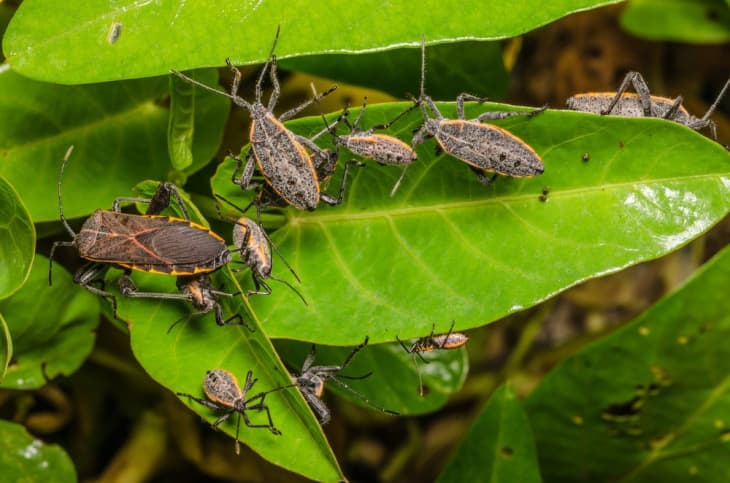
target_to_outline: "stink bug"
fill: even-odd
[[[325,129],[312,138],[314,139],[328,131],[333,135],[335,146],[344,147],[354,154],[367,159],[371,159],[382,165],[389,166],[403,166],[403,171],[390,192],[391,196],[395,194],[408,168],[418,157],[412,147],[394,136],[374,133],[378,130],[383,130],[387,129],[405,115],[411,112],[417,105],[409,107],[385,124],[375,125],[365,130],[361,129],[359,125],[367,105],[367,97],[364,97],[363,105],[354,122],[350,123],[348,119],[349,109],[345,108],[335,123],[335,125],[343,121],[350,130],[349,134],[341,135],[337,134],[333,126],[329,126],[325,119]]]
[[[462,333],[452,331],[456,322],[452,321],[449,331],[445,334],[439,335],[434,335],[435,329],[435,323],[433,324],[431,334],[426,337],[421,337],[414,342],[409,347],[396,336],[396,339],[405,351],[413,355],[413,359],[416,366],[419,382],[419,391],[420,397],[424,395],[421,373],[416,359],[416,355],[425,363],[429,362],[423,357],[422,353],[436,350],[447,349],[455,349],[463,346],[468,342],[468,337]]]
[[[567,100],[568,109],[604,115],[612,115],[628,117],[655,117],[670,120],[686,126],[694,130],[700,130],[708,126],[713,139],[717,141],[716,124],[709,118],[730,86],[729,78],[713,103],[702,117],[698,118],[690,114],[682,105],[683,98],[679,96],[673,100],[668,98],[650,95],[649,89],[645,81],[639,72],[631,71],[624,78],[617,92],[584,93],[573,96]],[[633,85],[636,93],[627,93],[629,85]]]
[[[178,71],[172,70],[173,74],[199,87],[228,97],[237,105],[248,111],[251,117],[251,126],[249,136],[251,145],[246,154],[246,162],[244,167],[242,160],[238,159],[238,164],[231,181],[245,189],[257,186],[251,182],[255,164],[273,190],[289,204],[299,209],[313,211],[321,200],[330,205],[336,205],[342,201],[321,192],[317,172],[311,156],[307,151],[317,152],[321,149],[308,138],[294,134],[281,123],[292,118],[307,107],[333,91],[336,85],[317,97],[309,100],[276,118],[272,113],[280,94],[277,72],[276,58],[274,52],[279,34],[278,28],[268,59],[257,80],[255,90],[255,100],[252,104],[238,95],[238,89],[242,77],[241,72],[226,60],[234,75],[230,94],[217,90],[188,77]],[[273,91],[266,107],[262,103],[262,85],[267,70],[270,70],[270,79],[273,85]]]
[[[203,390],[208,400],[195,397],[191,394],[178,392],[178,396],[185,397],[211,409],[226,411],[211,425],[215,428],[228,419],[234,412],[238,414],[236,426],[235,453],[240,454],[239,432],[241,418],[245,425],[252,428],[267,428],[275,435],[281,435],[280,431],[274,426],[268,406],[263,403],[266,395],[292,386],[282,386],[247,397],[248,393],[257,381],[250,370],[247,372],[244,387],[240,387],[237,378],[227,370],[221,369],[207,371],[203,383]],[[268,424],[253,424],[250,420],[247,412],[252,410],[265,411],[268,418]]]
[[[277,278],[272,275],[272,259],[271,250],[274,250],[298,282],[302,282],[291,266],[282,255],[276,246],[271,240],[260,224],[242,215],[239,219],[226,219],[234,224],[232,236],[235,249],[240,255],[244,263],[250,268],[255,290],[247,292],[247,296],[258,294],[263,295],[269,295],[273,292],[264,279],[275,280],[288,286],[302,301],[306,305],[306,299],[286,280]],[[220,195],[215,196],[239,211],[243,211],[239,207]]]
[[[435,137],[439,149],[456,158],[467,163],[481,183],[489,185],[499,174],[515,177],[530,177],[544,173],[544,167],[541,158],[531,147],[518,137],[499,127],[480,123],[486,120],[498,120],[516,116],[525,116],[532,117],[544,111],[546,107],[527,112],[487,112],[470,121],[465,119],[464,102],[468,100],[482,102],[486,100],[463,92],[458,96],[456,103],[458,119],[454,120],[444,118],[431,98],[425,94],[425,36],[422,41],[422,55],[420,97],[417,102],[421,109],[425,124],[414,135],[412,143],[414,147],[424,141],[426,137]],[[494,172],[493,177],[486,176],[484,172]],[[430,118],[428,110],[435,116]]]
[[[398,415],[398,413],[375,405],[364,396],[337,378],[354,379],[363,379],[372,375],[372,371],[362,376],[345,376],[340,374],[350,363],[356,354],[367,345],[369,339],[367,336],[364,341],[352,350],[341,365],[313,366],[316,353],[316,349],[314,345],[305,360],[299,375],[292,374],[293,381],[311,407],[317,414],[320,424],[325,425],[331,418],[330,411],[321,399],[323,394],[326,381],[331,380],[370,406],[382,412],[393,415]]]
[[[223,319],[222,308],[217,298],[221,296],[232,297],[236,294],[226,292],[214,289],[208,273],[203,273],[192,275],[180,275],[177,279],[177,288],[182,293],[176,294],[157,292],[139,292],[130,275],[130,271],[126,270],[119,280],[120,292],[127,297],[175,300],[184,300],[190,302],[201,315],[214,310],[216,323],[220,326],[227,325],[244,325],[249,331],[253,332],[252,328],[247,325],[240,314],[235,314],[227,319]],[[144,216],[153,216],[158,215],[170,205],[171,197],[175,197],[180,210],[185,219],[189,221],[189,215],[176,186],[171,183],[160,183],[151,199],[139,198],[116,198],[114,207],[118,210],[120,201],[143,203],[149,204]],[[174,322],[167,331],[169,332],[178,322]]]
[[[110,265],[126,269],[173,275],[194,275],[211,272],[230,261],[231,255],[223,239],[205,227],[182,219],[165,216],[135,215],[119,212],[119,201],[128,198],[115,199],[113,211],[97,209],[85,222],[78,234],[74,232],[64,217],[61,190],[63,174],[73,147],[68,149],[61,166],[57,192],[61,222],[74,240],[54,242],[51,249],[49,267],[49,284],[52,284],[52,264],[56,248],[60,246],[73,246],[77,248],[80,257],[91,262],[78,270],[74,276],[74,281],[91,292],[108,298],[112,305],[113,312],[116,317],[116,301],[113,295],[92,285],[97,282]]]

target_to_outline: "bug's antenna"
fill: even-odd
[[[274,41],[271,48],[265,64],[257,80],[256,85],[256,92],[255,94],[257,103],[261,101],[262,93],[262,86],[265,75],[267,71],[275,60],[274,52],[277,44],[280,32],[280,25],[278,25]]]
[[[63,159],[59,176],[58,183],[57,192],[60,218],[65,228],[71,236],[74,240],[77,236],[68,223],[65,217],[63,212],[62,195],[62,182],[66,165],[73,151],[74,147],[72,144],[67,150]]]
[[[709,117],[714,111],[717,107],[724,96],[730,85],[730,78],[729,78],[721,91],[714,102],[702,118],[701,117],[702,121],[706,121]]]
[[[288,281],[271,276],[268,277],[268,278],[276,281],[286,285],[287,286],[301,299],[304,304],[308,306],[308,304],[302,294],[291,284]],[[296,276],[297,275],[295,274],[292,269],[292,273]],[[284,260],[283,257],[282,260]]]
[[[426,50],[425,40],[426,41],[425,35],[422,36],[421,48],[422,52],[421,53],[421,75],[420,94],[420,98],[423,99],[425,92],[425,72]]]

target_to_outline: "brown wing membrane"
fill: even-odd
[[[83,258],[104,263],[113,263],[125,267],[145,271],[152,271],[179,275],[209,272],[230,261],[231,256],[223,240],[205,228],[184,220],[161,216],[144,216],[98,210],[86,222],[79,233],[77,239],[80,253]]]

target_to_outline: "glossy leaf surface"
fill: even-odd
[[[395,198],[388,194],[401,169],[374,165],[353,170],[345,202],[337,207],[321,206],[311,214],[288,208],[272,238],[303,281],[299,288],[310,305],[302,308],[281,284],[275,287],[273,296],[252,299],[254,310],[265,321],[269,336],[340,345],[356,345],[368,334],[372,343],[428,335],[433,321],[455,319],[455,331],[480,326],[513,312],[527,308],[582,280],[620,270],[626,266],[664,255],[691,240],[723,218],[730,208],[730,154],[718,144],[678,124],[657,119],[626,119],[563,111],[548,111],[533,118],[517,117],[498,124],[531,145],[544,160],[545,174],[530,179],[498,178],[489,188],[479,183],[463,162],[446,155],[435,156],[432,140],[418,148],[419,159],[411,166]],[[230,182],[235,162],[223,162],[212,182],[214,190],[244,207],[251,196]],[[394,117],[407,104],[383,104],[369,107],[362,125],[366,127]],[[415,111],[388,131],[407,142],[421,121]],[[287,124],[303,134],[319,131],[322,119],[310,118]],[[467,118],[480,112],[506,105],[468,106]],[[454,117],[454,104],[439,103],[444,117]],[[275,260],[274,275],[291,279],[283,266]],[[334,193],[339,179],[333,179],[327,192]],[[545,188],[549,191],[545,201],[540,201]]]
[[[266,59],[278,24],[282,33],[276,53],[280,59],[304,55],[367,52],[392,49],[406,45],[417,46],[423,33],[429,33],[429,41],[434,43],[458,39],[490,40],[515,36],[574,12],[617,2],[619,0],[554,0],[548,3],[535,0],[505,3],[501,0],[463,1],[429,1],[416,4],[354,0],[345,5],[335,0],[325,0],[315,4],[272,0],[220,1],[213,6],[201,3],[172,1],[144,2],[133,0],[93,4],[79,0],[60,3],[49,0],[25,0],[10,24],[4,43],[4,50],[10,64],[22,74],[38,79],[71,84],[153,76],[167,73],[171,67],[180,70],[223,65],[224,59],[230,57],[234,64],[260,63]],[[454,17],[454,12],[462,12],[457,21],[443,21]],[[165,43],[153,43],[154,39],[165,39]]]
[[[35,222],[59,220],[56,193],[61,161],[70,144],[75,146],[63,182],[65,215],[70,218],[90,213],[97,208],[110,208],[114,197],[129,196],[134,185],[144,178],[167,179],[170,168],[166,139],[169,109],[162,104],[168,92],[167,78],[73,87],[61,86],[32,81],[9,70],[0,72],[0,165],[0,173],[16,188]],[[193,159],[208,161],[217,150],[229,105],[224,97],[199,93],[196,105],[196,135],[193,147]]]
[[[576,482],[601,481],[636,482],[665,482],[670,480],[712,482],[730,479],[730,468],[727,464],[730,453],[730,351],[727,341],[730,336],[730,303],[727,290],[730,277],[730,249],[726,248],[705,266],[679,290],[663,299],[626,327],[582,350],[559,365],[546,377],[527,401],[526,408],[535,434],[543,474],[548,481]]]
[[[0,271],[0,299],[8,297],[20,288],[27,279],[34,258],[35,242],[35,230],[28,212],[18,194],[10,183],[0,176],[0,259],[4,269]]]

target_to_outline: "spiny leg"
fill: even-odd
[[[75,241],[55,241],[52,246],[49,257],[49,272],[48,276],[49,286],[52,286],[52,268],[55,252],[57,247],[64,246],[71,246],[75,247],[76,245]]]
[[[464,104],[465,100],[470,101],[475,101],[479,103],[483,103],[489,99],[485,97],[480,97],[467,93],[461,93],[457,98],[456,102],[457,114],[459,119],[463,120],[465,119]]]
[[[512,111],[508,112],[498,111],[487,112],[483,113],[477,117],[474,121],[479,122],[486,120],[499,120],[508,118],[516,116],[524,116],[533,117],[543,112],[547,109],[547,105],[540,108],[530,111],[524,112]]]
[[[611,114],[611,112],[628,88],[631,83],[639,96],[640,101],[645,117],[651,117],[652,115],[650,91],[645,81],[639,72],[633,71],[627,73],[610,104],[601,113],[601,115]]]

